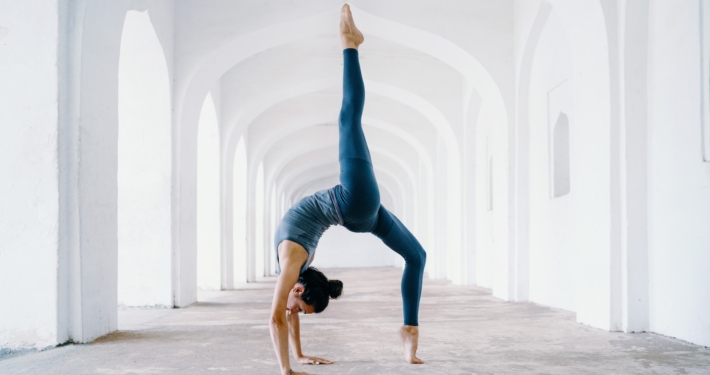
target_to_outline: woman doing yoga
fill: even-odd
[[[320,358],[304,356],[301,351],[299,313],[320,313],[327,307],[330,298],[336,298],[341,294],[343,283],[336,280],[328,280],[321,272],[310,266],[314,256],[317,244],[324,231],[331,225],[341,225],[353,232],[368,232],[378,237],[389,247],[403,257],[406,263],[401,283],[404,323],[400,330],[406,362],[417,364],[423,363],[416,355],[418,340],[418,315],[426,253],[417,240],[397,218],[380,204],[380,197],[366,140],[362,129],[361,120],[364,104],[365,90],[359,64],[358,47],[365,39],[354,24],[349,6],[345,3],[341,12],[340,33],[344,56],[343,100],[339,120],[339,146],[340,184],[330,189],[322,190],[297,202],[284,216],[276,232],[275,241],[279,273],[272,304],[270,327],[271,336],[282,374],[306,374],[293,372],[289,363],[288,348],[289,340],[296,360],[303,364],[329,364],[333,362]]]

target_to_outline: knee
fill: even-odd
[[[426,263],[426,252],[423,248],[419,248],[406,260],[407,264],[418,267],[420,267],[423,269]]]

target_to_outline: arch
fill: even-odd
[[[251,100],[243,105],[245,110],[239,113],[238,117],[226,120],[224,158],[229,158],[234,151],[238,138],[257,117],[278,103],[303,95],[317,92],[333,87],[340,77],[333,77],[307,82],[285,88],[276,92],[266,93]],[[416,94],[385,84],[365,79],[367,93],[381,95],[392,99],[408,106],[429,120],[437,131],[450,133],[447,137],[449,143],[453,143],[455,138],[450,125],[444,116],[438,109]],[[329,113],[321,116],[306,118],[300,121],[290,122],[282,128],[270,129],[264,138],[268,140],[278,139],[305,127],[334,120]],[[363,118],[363,123],[367,120],[372,125],[399,134],[416,148],[423,150],[421,143],[417,142],[415,137],[405,132],[396,126],[383,121],[372,118]],[[269,141],[264,144],[256,146],[252,152],[255,160],[260,160],[265,152],[276,142]],[[423,108],[418,106],[423,103]],[[454,144],[455,149],[459,148]]]
[[[270,248],[271,241],[275,236],[276,229],[278,224],[278,219],[276,213],[276,190],[273,185],[270,190],[271,192],[269,202],[269,215],[268,230],[266,238],[264,239],[265,243],[265,254],[268,261],[266,274],[271,275],[275,274],[276,270],[276,265],[275,258],[272,252],[267,250]]]
[[[171,247],[171,95],[169,74],[164,52],[147,12],[128,11],[125,17],[118,64],[118,169],[117,173],[118,195],[118,303],[130,306],[172,306]]]
[[[263,162],[260,162],[256,176],[255,183],[255,235],[256,240],[255,244],[256,254],[255,263],[256,277],[259,278],[265,276],[265,260],[264,251],[266,247],[265,240],[265,196],[264,173],[264,167]]]
[[[60,5],[60,16],[75,21],[59,27],[63,30],[60,72],[66,83],[60,95],[59,120],[63,130],[62,143],[59,154],[60,168],[59,207],[64,223],[59,229],[58,292],[57,296],[58,310],[57,322],[59,343],[70,339],[76,343],[88,342],[117,328],[117,228],[118,82],[119,57],[123,27],[127,10],[135,9],[146,10],[133,1],[101,2],[79,1]],[[188,304],[194,301],[194,272],[180,269],[180,262],[173,252],[172,273],[172,305]],[[164,7],[147,5],[147,9],[166,56],[169,73],[172,79],[171,35],[166,37],[166,19],[173,16]],[[173,235],[171,243],[174,252],[178,243]],[[191,281],[185,285],[185,278]]]
[[[247,243],[246,239],[247,233],[247,160],[246,147],[244,137],[240,137],[235,154],[233,170],[233,205],[234,203],[233,216],[233,236],[234,284],[239,284],[247,281]]]
[[[197,173],[197,278],[198,288],[212,290],[221,290],[221,284],[220,216],[219,151],[219,124],[215,105],[211,93],[205,97],[201,113],[198,132]]]
[[[543,30],[552,11],[552,7],[548,2],[542,1],[540,5],[527,38],[519,66],[516,111],[516,129],[517,147],[513,147],[513,155],[510,159],[511,167],[515,171],[510,180],[511,185],[515,188],[515,198],[516,204],[509,207],[513,218],[510,227],[510,236],[515,239],[512,253],[516,266],[511,284],[515,287],[511,300],[519,301],[527,301],[529,297],[529,194],[530,185],[528,160],[530,156],[529,145],[529,126],[529,97],[532,63],[535,52]]]
[[[270,26],[238,36],[210,53],[195,70],[183,92],[179,95],[178,106],[181,110],[180,121],[194,122],[194,116],[195,100],[205,94],[214,83],[229,69],[250,56],[270,48],[293,41],[328,33],[331,19],[337,19],[339,9],[332,10],[294,20]],[[351,7],[356,14],[360,25],[368,34],[404,45],[439,59],[461,73],[476,89],[484,100],[503,121],[507,124],[507,116],[502,95],[497,85],[492,77],[479,61],[463,49],[450,41],[432,33],[372,15],[355,7]],[[456,139],[446,139],[448,142]],[[449,134],[444,133],[447,138]]]
[[[585,281],[576,283],[576,294],[586,296],[576,302],[584,305],[576,306],[578,321],[605,329],[610,326],[610,292],[610,279],[600,279],[600,275],[607,275],[613,266],[609,259],[610,251],[598,251],[603,248],[607,250],[612,242],[610,231],[612,226],[609,211],[611,204],[608,184],[612,175],[610,157],[612,153],[609,135],[613,130],[610,126],[611,113],[609,96],[610,86],[609,53],[617,48],[609,45],[602,7],[599,1],[586,1],[573,4],[559,0],[542,2],[537,12],[517,68],[519,72],[517,99],[518,114],[515,133],[511,132],[510,146],[517,144],[519,148],[509,147],[510,179],[516,190],[511,193],[509,201],[509,253],[511,258],[507,269],[509,284],[508,296],[516,301],[529,299],[530,257],[530,175],[526,164],[530,159],[529,140],[530,132],[528,124],[530,69],[540,36],[547,24],[550,11],[557,13],[569,39],[572,82],[568,99],[575,104],[571,119],[574,124],[574,138],[589,140],[581,147],[572,149],[572,159],[576,166],[573,171],[573,180],[579,178],[590,182],[576,188],[574,195],[587,196],[586,200],[580,199],[574,203],[589,219],[610,225],[601,224],[592,230],[577,232],[578,256],[585,258],[585,267],[576,268],[576,279]]]
[[[570,88],[574,110],[570,117],[573,132],[572,143],[576,139],[586,139],[581,148],[574,145],[571,156],[573,164],[572,181],[584,181],[575,185],[574,193],[570,197],[578,197],[578,212],[583,212],[587,220],[595,220],[600,223],[593,231],[581,230],[577,232],[578,256],[585,259],[585,266],[577,268],[575,276],[578,280],[576,294],[586,296],[582,299],[577,298],[577,321],[604,329],[609,329],[611,320],[611,281],[609,277],[601,279],[598,275],[608,275],[610,269],[611,219],[609,211],[612,204],[609,192],[611,173],[611,147],[609,135],[611,131],[610,74],[608,33],[601,1],[587,1],[576,4],[561,0],[552,0],[553,7],[568,34],[571,53],[573,82]],[[598,251],[603,248],[607,251]]]
[[[575,232],[579,226],[577,210],[579,206],[577,193],[561,199],[554,199],[555,172],[560,171],[554,160],[561,155],[556,148],[555,137],[566,123],[575,124],[573,128],[575,133],[581,130],[576,127],[570,88],[573,84],[571,50],[569,46],[568,33],[561,21],[558,13],[553,9],[544,28],[532,61],[529,94],[530,159],[527,164],[531,167],[530,184],[530,215],[536,219],[529,224],[531,234],[529,256],[531,268],[529,275],[529,298],[533,301],[572,311],[576,310],[575,270],[577,251]],[[545,218],[544,223],[537,218]]]

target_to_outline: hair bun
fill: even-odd
[[[328,283],[328,293],[330,297],[330,298],[335,299],[339,297],[342,293],[343,283],[339,280],[329,280]]]

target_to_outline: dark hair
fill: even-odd
[[[342,294],[343,283],[339,280],[328,280],[325,275],[314,267],[310,267],[300,275],[298,281],[304,288],[301,298],[305,303],[314,307],[315,313],[319,313],[325,310],[329,302],[329,298],[336,299]]]

